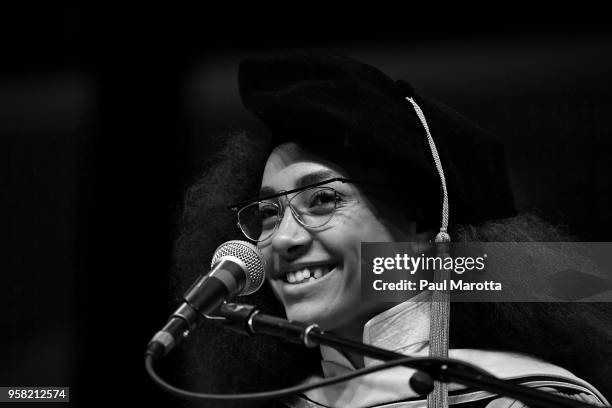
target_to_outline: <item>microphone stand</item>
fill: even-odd
[[[410,379],[410,385],[419,393],[426,394],[433,389],[433,380],[444,382],[454,382],[464,385],[474,387],[499,395],[517,399],[532,407],[552,408],[567,407],[596,407],[593,405],[515,384],[509,381],[497,378],[474,366],[456,359],[440,358],[416,358],[402,364],[419,371]],[[291,342],[311,347],[322,345],[384,361],[406,359],[405,355],[336,336],[320,330],[316,324],[308,325],[261,313],[255,306],[231,303],[224,303],[214,315],[225,318],[224,324],[231,329],[247,335],[264,334],[282,338]]]

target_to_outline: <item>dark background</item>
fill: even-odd
[[[240,16],[228,11],[108,10],[89,8],[49,8],[3,12],[0,87],[0,226],[4,240],[0,292],[4,307],[1,316],[0,386],[71,386],[73,406],[114,399],[172,404],[176,402],[151,384],[144,371],[142,360],[145,344],[171,312],[168,285],[172,246],[183,192],[199,173],[202,159],[214,151],[223,135],[234,129],[262,130],[240,106],[236,83],[236,66],[242,58],[306,49],[335,50],[378,67],[392,77],[406,79],[423,93],[441,99],[492,132],[506,145],[510,174],[518,209],[538,212],[546,219],[565,226],[581,241],[610,241],[612,199],[610,194],[612,122],[612,34],[597,14],[560,21],[554,18],[525,20],[493,13],[483,20],[416,18],[414,14],[391,17],[392,11],[370,14],[360,22],[343,15],[332,17],[327,10],[289,10],[288,18],[260,17],[247,10]]]

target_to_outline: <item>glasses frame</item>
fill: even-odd
[[[282,215],[285,208],[289,208],[295,220],[304,227],[310,229],[314,229],[322,227],[329,223],[333,217],[335,211],[337,207],[338,192],[333,187],[319,186],[314,186],[297,192],[291,198],[287,197],[287,204],[283,205],[280,199],[278,203],[273,201],[265,200],[256,201],[241,208],[237,213],[238,221],[237,223],[244,236],[248,239],[255,242],[262,242],[272,237],[278,228],[282,220]],[[328,190],[334,194],[334,208],[328,213],[329,218],[317,225],[311,225],[305,223],[304,216],[292,205],[292,201],[301,194],[316,188]],[[261,202],[268,206],[273,206],[277,214],[277,218],[272,229],[268,231],[264,238],[251,238],[240,221],[241,213],[245,210],[253,206],[259,206]]]
[[[336,177],[334,178],[328,179],[315,183],[310,184],[294,189],[288,191],[284,191],[270,195],[253,199],[243,201],[227,206],[227,209],[235,211],[237,215],[237,225],[245,237],[250,240],[256,242],[262,242],[272,237],[277,229],[281,219],[280,217],[270,235],[261,240],[255,240],[248,236],[243,229],[239,220],[239,213],[249,205],[256,203],[303,191],[315,187],[317,187],[335,182],[361,184],[390,188],[394,187],[387,184],[378,183],[340,177]],[[293,216],[300,224],[306,228],[317,228],[325,225],[332,219],[335,212],[335,208],[328,220],[322,224],[315,227],[311,227],[304,224],[293,208],[290,204],[289,198],[287,204],[291,211]],[[276,206],[279,212],[279,216],[282,216],[281,211],[283,207],[275,203],[272,202],[268,203]]]

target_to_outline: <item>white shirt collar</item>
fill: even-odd
[[[405,302],[399,304],[375,316],[364,325],[363,332],[363,343],[404,354],[419,354],[427,349],[429,342],[430,310],[430,304],[428,300],[431,294],[426,291]],[[344,355],[331,347],[320,346],[323,363],[330,362],[349,368],[355,369]],[[365,357],[364,362],[365,366],[381,363],[380,361]],[[326,370],[326,364],[322,364],[325,376],[334,375]]]

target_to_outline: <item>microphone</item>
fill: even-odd
[[[211,270],[207,273],[200,276],[184,295],[184,301],[170,317],[166,325],[154,335],[148,345],[146,354],[150,354],[155,360],[166,354],[184,339],[197,325],[202,317],[214,311],[226,300],[237,295],[248,295],[254,293],[262,286],[264,279],[264,258],[256,246],[246,241],[232,240],[222,244],[215,250],[211,264]]]

